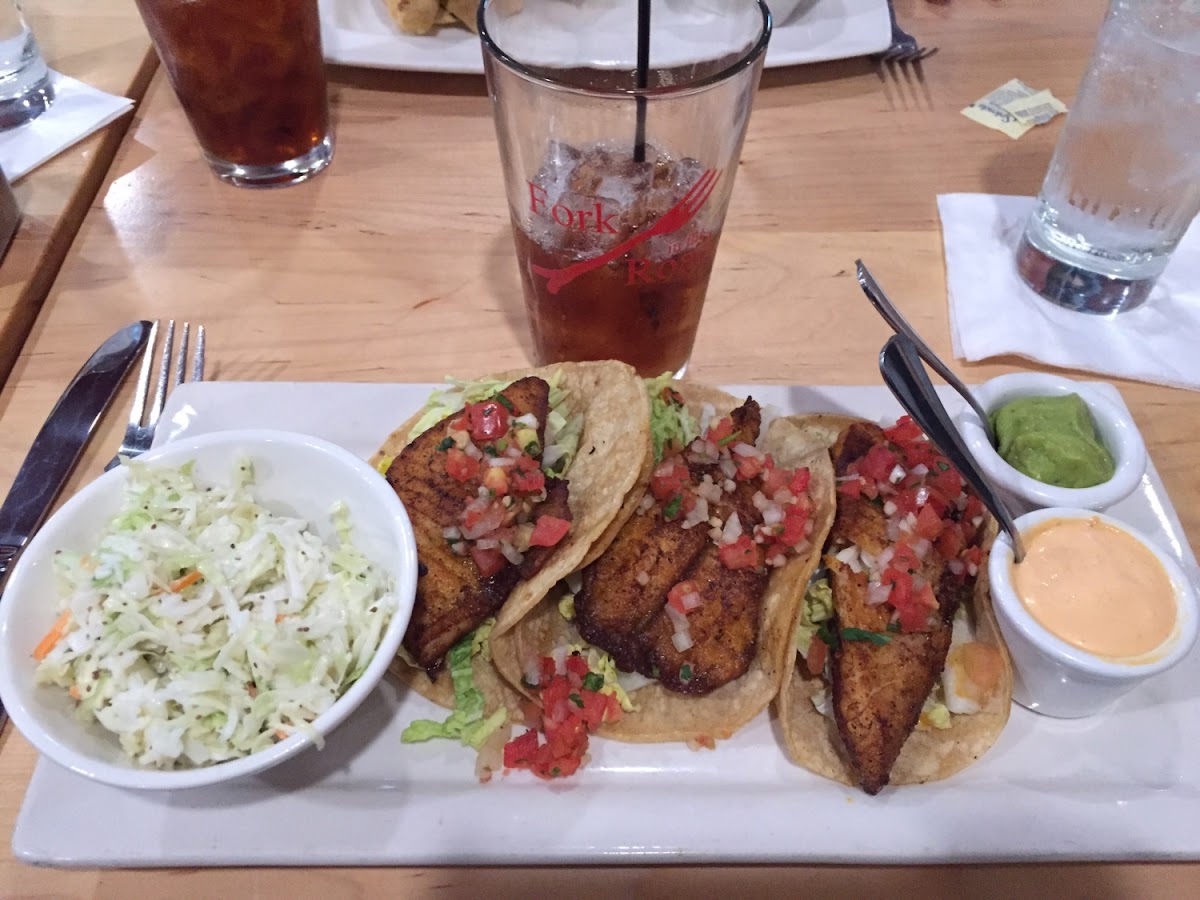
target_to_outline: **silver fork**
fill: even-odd
[[[891,44],[888,49],[873,57],[877,65],[877,74],[883,84],[889,105],[894,109],[899,105],[906,109],[926,107],[932,108],[932,101],[923,72],[923,61],[936,54],[938,47],[921,47],[915,38],[900,27],[897,21],[892,0],[888,0],[888,9],[892,33]],[[889,73],[895,86],[889,87]]]
[[[184,381],[188,358],[190,327],[188,322],[183,322],[178,352],[174,350],[175,320],[169,320],[166,324],[153,400],[147,415],[146,402],[149,397],[151,373],[158,343],[158,335],[161,322],[156,321],[152,327],[143,356],[128,423],[123,441],[117,454],[105,467],[106,471],[119,465],[122,457],[130,458],[138,456],[150,448],[158,421],[164,407],[167,393]],[[203,381],[205,349],[205,331],[203,325],[197,325],[195,345],[191,360],[192,382]]]
[[[899,25],[895,14],[892,0],[888,0],[888,9],[892,34],[890,47],[876,56],[877,60],[902,64],[911,63],[917,63],[934,55],[938,51],[937,47],[928,48],[920,46],[915,38],[903,30]]]

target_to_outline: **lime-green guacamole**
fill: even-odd
[[[1066,488],[1086,488],[1108,481],[1114,475],[1115,465],[1112,455],[1100,438],[1086,403],[1076,393],[1062,396],[1020,398],[1004,405],[991,414],[991,423],[996,434],[1000,456],[1017,470],[1043,483]]]

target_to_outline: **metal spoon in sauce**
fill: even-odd
[[[896,334],[887,341],[880,354],[880,370],[886,384],[912,418],[948,458],[975,491],[1012,539],[1015,562],[1020,563],[1025,555],[1025,549],[1012,516],[967,447],[937,394],[922,364],[918,350],[910,338],[903,334]]]
[[[860,286],[877,311],[896,333],[904,335],[911,340],[920,356],[955,390],[962,396],[978,416],[989,441],[994,448],[998,444],[988,414],[978,402],[969,389],[949,368],[926,343],[890,300],[861,260],[856,260],[857,276]]]

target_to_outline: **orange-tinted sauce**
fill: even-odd
[[[1019,598],[1037,622],[1064,641],[1096,655],[1116,658],[1140,656],[1158,648],[1173,632],[1177,614],[1174,588],[1161,562],[1139,540],[1097,518],[1087,519],[1049,519],[1022,535],[1028,552],[1022,564],[1011,566],[1012,581]]]

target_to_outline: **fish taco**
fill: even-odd
[[[568,678],[566,716],[585,717],[589,733],[630,742],[694,741],[707,745],[729,736],[768,706],[783,678],[793,618],[833,518],[833,473],[825,446],[808,444],[809,436],[783,418],[766,425],[759,404],[709,388],[661,379],[649,382],[652,467],[640,477],[600,553],[512,629],[493,638],[491,652],[507,681],[542,703],[547,732],[564,718],[549,707],[549,688]],[[523,764],[517,753],[505,764]]]
[[[994,742],[1006,724],[1011,706],[1012,668],[990,605],[986,558],[996,531],[995,523],[942,454],[907,416],[886,431],[873,423],[845,416],[794,416],[793,423],[814,443],[829,447],[837,483],[837,513],[825,545],[822,569],[809,585],[797,615],[788,656],[790,672],[776,701],[786,749],[794,762],[820,775],[876,793],[886,785],[914,784],[946,778],[978,759]]]
[[[478,748],[517,708],[520,697],[499,678],[492,664],[488,641],[515,626],[561,578],[577,568],[616,515],[647,462],[649,435],[646,395],[633,369],[616,361],[561,364],[451,384],[390,435],[373,459],[405,504],[414,527],[420,565],[416,601],[401,653],[391,672],[426,697],[456,712],[445,722],[418,721],[405,730],[406,741],[451,736]]]

